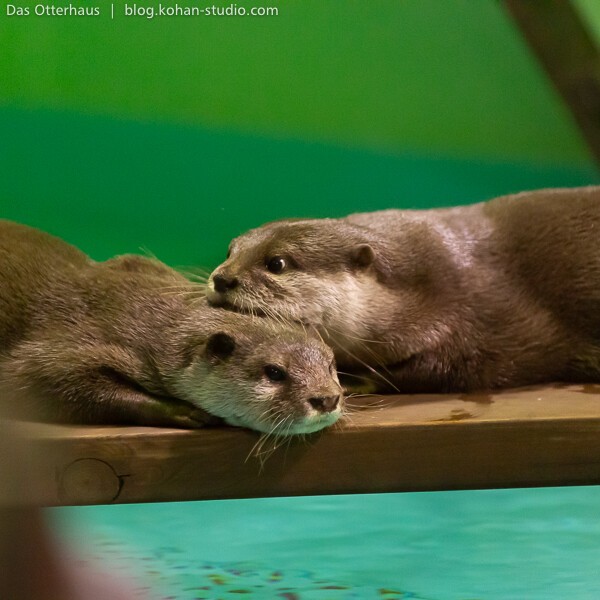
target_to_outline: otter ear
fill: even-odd
[[[215,363],[229,358],[235,349],[235,341],[233,337],[228,334],[223,332],[212,334],[207,341],[205,350],[207,358],[210,362]]]
[[[373,249],[369,244],[363,243],[364,244],[359,244],[354,247],[351,252],[351,257],[352,263],[356,266],[360,268],[365,268],[372,264],[375,258],[375,253]]]

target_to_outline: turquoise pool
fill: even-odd
[[[244,598],[302,600],[357,599],[474,600],[547,600],[551,598],[577,600],[600,598],[600,487],[310,497],[49,509],[48,513],[61,537],[72,543],[82,560],[95,559],[135,577],[140,589],[149,587],[157,597],[181,600]]]

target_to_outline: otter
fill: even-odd
[[[274,221],[232,240],[227,258],[210,276],[207,297],[211,304],[241,311],[260,313],[314,325],[334,350],[339,370],[366,377],[378,391],[396,390],[405,393],[468,391],[520,386],[556,380],[585,382],[600,381],[600,186],[525,192],[466,206],[425,210],[389,210],[355,214],[339,219],[305,219]]]
[[[50,421],[91,424],[128,424],[193,428],[222,422],[280,435],[314,432],[335,422],[342,412],[343,400],[331,348],[299,327],[212,308],[207,304],[203,287],[156,260],[141,256],[127,255],[96,263],[75,247],[42,231],[7,221],[0,221],[0,403],[4,413]]]

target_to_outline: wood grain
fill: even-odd
[[[600,484],[600,385],[515,389],[491,395],[435,395],[371,397],[353,404],[351,417],[338,426],[303,439],[288,439],[268,457],[256,458],[251,452],[260,435],[243,429],[223,428],[192,431],[150,428],[58,426],[19,422],[15,427],[36,454],[35,467],[29,466],[29,477],[35,478],[35,493],[27,500],[45,505],[115,503],[330,494],[589,484]]]

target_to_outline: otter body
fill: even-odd
[[[222,418],[228,423],[281,434],[310,432],[335,422],[341,411],[340,390],[332,365],[333,355],[329,348],[297,327],[285,327],[259,319],[209,307],[204,298],[204,289],[158,261],[138,256],[124,256],[97,264],[71,245],[35,229],[0,220],[0,401],[5,412],[56,421],[99,424],[103,423],[198,427]]]
[[[600,381],[600,187],[527,192],[468,206],[428,210],[390,210],[351,215],[346,218],[271,222],[232,241],[229,258],[210,275],[208,301],[238,310],[250,309],[314,324],[334,350],[340,370],[369,373],[380,390],[396,389],[402,392],[470,391],[531,384],[553,380],[576,381]]]

